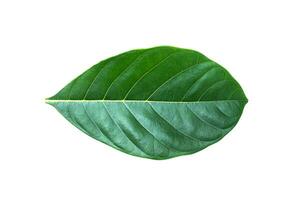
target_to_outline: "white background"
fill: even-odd
[[[0,199],[40,199],[146,199],[190,199],[228,199],[232,200],[249,199],[300,199],[300,166],[299,162],[300,146],[299,72],[300,34],[300,7],[295,0],[269,1],[265,0],[189,1],[154,1],[131,0],[113,1],[26,1],[0,0],[0,85],[1,89],[0,170]],[[146,48],[158,45],[170,45],[198,50],[228,69],[242,86],[249,100],[239,123],[223,140],[196,154],[163,161],[156,161],[130,156],[115,150],[83,134],[69,123],[52,107],[44,103],[44,98],[54,94],[76,76],[98,61],[119,53],[136,48]]]

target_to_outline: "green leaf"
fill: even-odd
[[[54,96],[45,101],[52,105],[68,120],[75,126],[88,135],[114,148],[131,155],[154,159],[165,159],[197,152],[218,141],[226,135],[237,123],[247,102],[247,98],[237,81],[220,65],[198,52],[191,50],[165,46],[152,48],[133,50],[107,59],[95,65],[72,81]]]

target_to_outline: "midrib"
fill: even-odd
[[[46,99],[45,102],[48,103],[57,103],[61,102],[80,103],[86,102],[85,103],[122,103],[180,103],[182,104],[187,103],[185,104],[192,103],[200,103],[219,102],[229,102],[236,101],[247,102],[247,100],[220,100],[202,101],[158,101],[140,100],[52,100]]]

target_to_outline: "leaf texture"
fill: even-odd
[[[239,84],[224,68],[200,53],[192,50],[166,46],[144,49],[133,50],[107,59],[95,65],[76,78],[55,95],[45,101],[52,105],[69,121],[75,126],[88,135],[114,148],[131,155],[154,159],[165,159],[195,153],[220,140],[236,125],[248,100]]]

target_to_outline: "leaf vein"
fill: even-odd
[[[110,118],[118,128],[128,139],[129,140],[130,140],[132,144],[144,154],[147,156],[151,156],[142,149],[141,150],[141,146],[140,148],[139,145],[129,137],[125,131],[123,131],[123,130],[119,125],[113,118],[109,112],[104,102],[103,104],[105,109],[107,113]]]
[[[177,134],[180,133],[178,134],[184,137],[194,141],[199,142],[199,139],[197,138],[195,138],[191,136],[187,135],[183,133],[177,129],[168,121],[160,114],[156,111],[154,107],[149,103],[148,103],[153,110],[156,115],[157,115],[170,126],[174,129],[176,130]]]
[[[198,66],[200,63],[200,65],[206,63],[213,62],[211,61],[204,61],[206,62],[198,63],[194,64],[179,72],[173,75],[159,86],[154,90],[147,99],[148,100],[150,99],[152,95],[153,95],[162,87],[170,81],[172,80],[181,74],[189,70],[194,67]]]
[[[197,118],[202,122],[209,126],[219,130],[223,131],[225,130],[221,128],[214,125],[203,119],[199,116],[193,111],[192,110],[187,104],[187,106],[188,110]]]
[[[128,91],[123,99],[124,100],[126,99],[129,94],[140,81],[148,74],[154,69],[157,67],[163,62],[173,55],[179,52],[179,50],[177,50],[173,52],[168,55],[163,59],[161,61],[154,65],[139,78],[131,87]]]
[[[220,80],[216,82],[207,88],[202,94],[199,98],[198,101],[201,101],[202,97],[212,88],[217,84],[219,84],[221,82],[229,81],[225,79],[222,80]]]
[[[192,84],[187,90],[181,100],[182,102],[183,100],[191,89],[193,88],[195,84],[203,79],[204,76],[205,78],[205,75],[209,73],[211,70],[216,69],[218,68],[214,66],[212,67],[207,71],[203,74],[202,75],[200,78],[196,79],[197,80],[192,83]]]
[[[158,139],[144,126],[138,119],[135,115],[133,111],[125,104],[127,103],[122,103],[124,104],[126,108],[136,120],[148,133],[149,135],[153,137],[153,139],[157,141],[157,142],[163,146],[169,151],[169,149],[171,149],[177,151],[179,151],[175,149],[166,145],[166,144],[162,142]]]
[[[82,105],[86,114],[88,118],[96,128],[100,134],[101,134],[112,143],[112,146],[118,149],[124,149],[121,147],[117,144],[109,137],[102,131],[101,132],[100,128],[97,123],[93,120],[85,106],[83,102]]]
[[[102,67],[94,78],[90,85],[89,86],[86,92],[85,93],[83,100],[84,99],[85,99],[88,94],[89,91],[94,84],[94,83],[97,79],[98,77],[101,73],[104,68],[112,62],[111,60],[108,62]]]
[[[148,50],[141,52],[140,55],[137,56],[124,70],[118,75],[116,77],[111,83],[107,89],[104,95],[103,100],[104,100],[106,96],[113,84],[123,73],[124,71],[125,73],[127,69],[128,70],[130,67],[131,66],[139,59],[147,52],[152,49],[148,49]]]

